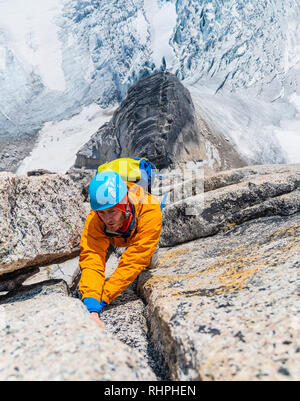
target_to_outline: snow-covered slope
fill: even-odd
[[[238,148],[251,163],[300,161],[300,84],[300,4],[297,0],[74,0],[0,0],[0,140],[11,140],[38,131],[47,123],[70,119],[73,115],[84,112],[88,106],[97,104],[102,109],[115,105],[124,99],[128,88],[140,78],[159,70],[167,70],[176,74],[191,91],[196,105]]]
[[[243,155],[248,159],[249,163],[282,162],[300,162],[300,3],[296,0],[229,0],[225,1],[209,0],[204,2],[190,1],[189,6],[185,8],[186,2],[177,2],[178,21],[173,41],[176,58],[176,72],[189,87],[194,96],[194,101],[211,116],[216,126],[236,144]]]

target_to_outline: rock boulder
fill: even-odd
[[[165,223],[161,239],[160,264],[157,268],[144,270],[136,281],[104,310],[102,317],[107,325],[107,333],[95,326],[82,303],[70,294],[76,285],[79,276],[77,252],[84,219],[87,212],[84,203],[85,174],[75,172],[75,176],[43,175],[39,177],[21,177],[10,174],[0,174],[2,189],[1,217],[2,273],[0,277],[0,342],[4,345],[0,357],[0,380],[253,380],[299,380],[300,352],[299,335],[300,331],[299,304],[300,217],[299,179],[300,165],[252,166],[222,172],[209,176],[194,177],[189,183],[183,182],[180,170],[171,172],[179,181],[169,189],[171,201],[164,210]],[[106,275],[110,275],[117,265],[121,252],[117,248],[108,261]],[[62,255],[75,257],[64,263],[54,259]],[[62,237],[63,250],[54,244]],[[186,209],[196,210],[197,214],[186,214]]]
[[[164,210],[164,218],[165,222],[160,242],[161,246],[171,246],[203,237],[210,236],[239,224],[245,221],[271,215],[290,215],[300,211],[300,165],[293,165],[289,168],[278,167],[278,173],[275,166],[273,170],[261,167],[256,169],[244,168],[219,173],[214,176],[205,178],[203,183],[195,181],[193,185],[201,189],[202,184],[203,191],[194,196],[185,197],[181,201],[182,187],[189,186],[184,183],[174,186],[170,195],[171,199],[176,201],[167,205]],[[263,175],[260,171],[264,171]]]
[[[112,381],[119,380],[123,381],[152,380],[156,378],[140,354],[99,328],[91,319],[84,305],[77,299],[68,296],[67,288],[64,282],[55,280],[46,282],[28,287],[7,300],[0,296],[0,339],[1,343],[0,366],[0,381],[23,381],[37,380],[52,381]]]
[[[147,304],[147,314],[150,324],[152,341],[174,380],[300,380],[300,345],[299,341],[300,325],[299,281],[300,241],[300,165],[279,166],[254,166],[223,172],[194,181],[195,187],[203,189],[203,193],[180,200],[180,196],[183,192],[183,182],[173,187],[173,202],[167,206],[164,212],[165,223],[161,240],[160,264],[156,269],[146,270],[139,276],[138,289]],[[193,208],[198,213],[187,215],[186,208]]]
[[[298,381],[300,377],[300,345],[299,341],[300,327],[299,277],[300,259],[300,212],[288,216],[277,216],[263,217],[242,223],[228,231],[172,247],[159,250],[161,263],[158,268],[143,272],[139,277],[139,290],[147,304],[152,340],[159,354],[163,356],[161,363],[166,363],[170,371],[172,380],[214,380],[218,381],[245,380],[293,380]]]
[[[71,179],[63,175],[54,174],[35,177],[18,176],[11,173],[0,173],[0,189],[1,193],[0,208],[1,212],[0,229],[1,234],[0,241],[0,274],[8,273],[18,269],[34,266],[50,262],[63,257],[68,257],[79,252],[79,242],[86,214],[82,196]]]

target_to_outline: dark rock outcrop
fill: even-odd
[[[25,137],[21,139],[13,140],[7,140],[3,141],[1,137],[1,132],[0,135],[0,172],[3,171],[12,172],[16,172],[18,168],[22,161],[29,155],[33,148],[37,138],[37,133],[31,136]]]
[[[215,144],[210,140],[216,137],[205,122],[195,114],[195,109],[189,92],[173,74],[161,72],[142,79],[128,90],[127,97],[115,112],[110,122],[102,126],[86,145],[81,148],[77,155],[75,167],[95,168],[100,164],[121,157],[146,157],[159,169],[175,166],[179,163],[188,161],[207,162],[211,165],[216,164],[216,169],[221,169],[233,167],[240,167],[245,165],[234,149],[219,137],[218,144],[228,151],[221,155]]]

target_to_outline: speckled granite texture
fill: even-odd
[[[102,330],[91,320],[89,314],[81,301],[68,296],[66,284],[62,281],[49,281],[42,284],[37,284],[23,292],[20,292],[8,300],[2,300],[0,304],[0,343],[2,344],[0,354],[0,380],[39,380],[54,381],[74,380],[78,381],[87,380],[113,381],[118,380],[126,381],[149,380],[155,380],[156,378],[142,356],[120,341],[108,331]]]
[[[76,175],[78,189],[74,188],[69,178],[55,175],[20,180],[8,174],[2,188],[9,190],[13,179],[18,196],[28,194],[28,200],[5,196],[8,204],[3,203],[3,210],[12,210],[9,228],[2,218],[3,232],[10,235],[5,240],[12,248],[11,254],[2,244],[4,265],[0,279],[0,380],[187,380],[300,380],[300,288],[299,277],[300,245],[300,165],[252,166],[218,173],[212,176],[199,177],[187,186],[173,185],[171,201],[164,210],[164,226],[159,251],[160,263],[158,267],[147,270],[104,310],[101,316],[106,325],[106,331],[97,327],[78,298],[72,295],[79,278],[78,257],[74,259],[74,247],[78,247],[79,233],[77,223],[87,214],[86,177],[81,183],[82,174]],[[60,220],[65,212],[63,197],[57,196],[52,183],[41,195],[31,195],[30,186],[32,182],[51,182],[78,195],[77,203],[71,203],[68,208],[74,227]],[[69,260],[52,260],[62,231],[62,224],[66,231],[62,254]],[[108,260],[106,271],[107,278],[116,267],[122,250],[118,249]],[[203,199],[202,212],[196,215],[185,215],[186,207],[199,206],[199,199]],[[50,216],[51,220],[44,221],[38,211],[46,204],[44,216]],[[26,203],[30,206],[30,220],[23,214]],[[180,179],[180,171],[171,172]],[[202,188],[205,194],[194,194]]]
[[[300,213],[287,217],[268,217],[245,223],[229,231],[174,247],[160,250],[161,265],[156,269],[144,272],[139,276],[139,291],[147,302],[153,342],[164,356],[173,380],[300,380],[300,278],[299,274],[300,260]]]

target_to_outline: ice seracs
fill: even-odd
[[[177,75],[186,86],[194,87],[201,92],[201,103],[235,146],[254,163],[299,162],[299,156],[293,150],[298,146],[300,120],[298,107],[299,67],[300,53],[299,38],[300,4],[295,0],[275,0],[271,2],[232,0],[222,2],[215,0],[205,0],[201,2],[193,0],[135,0],[131,2],[124,0],[104,0],[100,3],[92,0],[47,0],[38,4],[33,0],[27,1],[25,6],[21,0],[1,0],[0,5],[0,113],[1,139],[11,141],[41,130],[45,124],[65,120],[83,111],[85,107],[95,103],[104,108],[119,104],[127,96],[127,90],[141,78],[161,70],[166,70]],[[253,107],[254,103],[261,104],[263,108]],[[241,107],[232,106],[239,103],[242,98]]]

